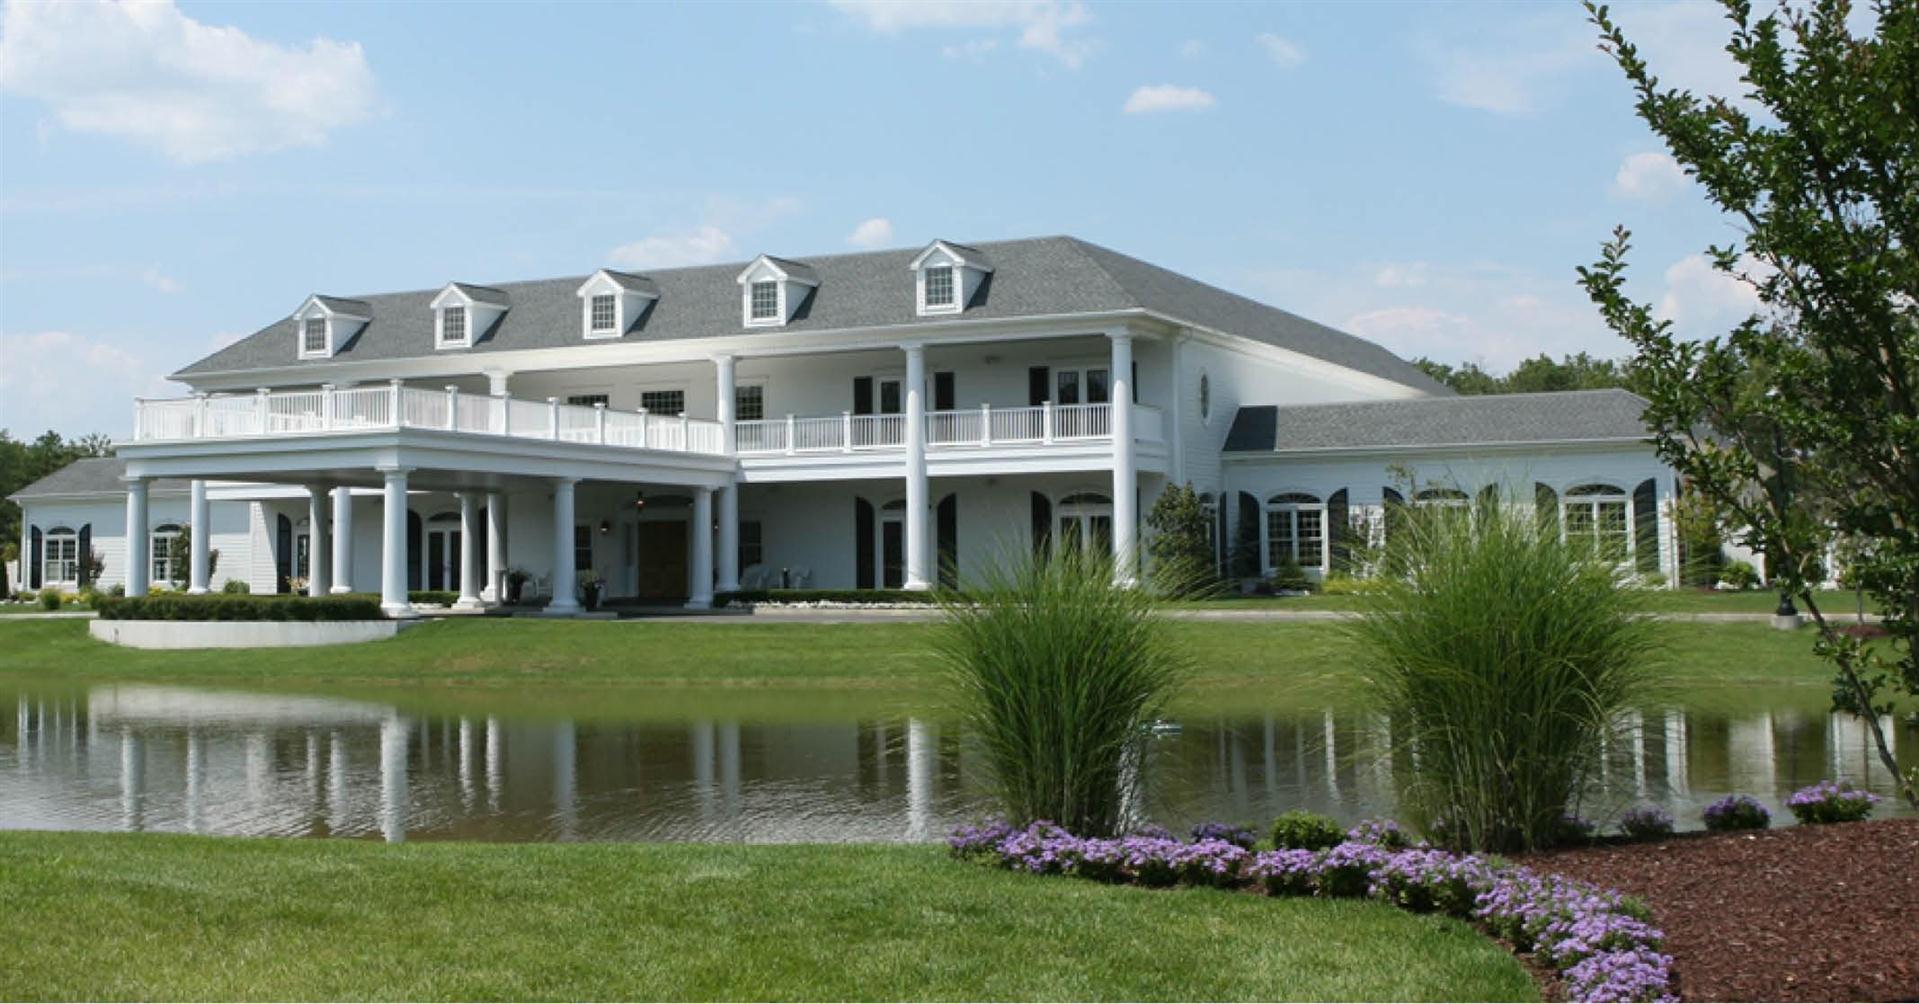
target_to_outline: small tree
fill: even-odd
[[[178,534],[169,542],[168,553],[168,564],[172,582],[177,588],[189,579],[193,530],[191,526],[183,526]],[[208,552],[208,579],[210,583],[217,567],[220,550],[210,548]]]
[[[1217,574],[1213,566],[1212,539],[1213,517],[1191,484],[1181,485],[1171,485],[1161,492],[1147,516],[1149,569],[1152,585],[1165,596],[1190,596],[1215,589]]]

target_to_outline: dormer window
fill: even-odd
[[[772,327],[785,325],[797,316],[820,283],[813,268],[801,263],[761,254],[735,279],[742,288],[742,324],[747,327]]]
[[[467,341],[465,308],[461,306],[450,306],[442,309],[442,326],[440,342],[444,345],[465,345]]]
[[[751,296],[750,319],[755,321],[776,319],[778,315],[778,283],[774,281],[762,281],[751,284]]]
[[[616,297],[610,294],[591,296],[590,303],[590,332],[601,333],[614,331],[616,323]]]
[[[315,294],[309,297],[291,317],[297,357],[302,360],[330,358],[361,331],[372,319],[372,308],[367,302]]]
[[[323,316],[308,317],[304,322],[302,353],[306,355],[322,355],[327,353],[329,347],[326,328],[327,322]]]
[[[915,274],[917,312],[920,316],[963,313],[973,302],[993,270],[991,265],[977,249],[945,241],[935,241],[914,258],[909,267]]]
[[[583,337],[592,340],[611,340],[621,338],[641,324],[650,307],[660,297],[658,287],[652,280],[644,276],[603,269],[589,277],[576,291],[581,300]]]

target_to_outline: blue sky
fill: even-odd
[[[1751,306],[1747,292],[1710,273],[1698,252],[1735,236],[1631,114],[1630,95],[1574,3],[1166,5],[1053,2],[594,5],[13,3],[0,18],[0,425],[20,434],[127,431],[133,395],[179,392],[163,375],[293,310],[308,292],[351,294],[700,262],[1069,232],[1374,339],[1401,353],[1502,368],[1537,352],[1624,354],[1572,281],[1616,222],[1635,229],[1639,291],[1684,328],[1709,332]],[[1657,68],[1676,84],[1725,93],[1735,86],[1717,7],[1693,3],[1618,5],[1617,13]]]

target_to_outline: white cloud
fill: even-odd
[[[1630,155],[1623,160],[1615,176],[1613,191],[1618,197],[1650,201],[1663,201],[1683,189],[1688,181],[1687,176],[1674,158],[1664,152],[1643,152]]]
[[[1015,31],[1017,46],[1049,55],[1069,68],[1079,68],[1092,50],[1092,42],[1076,34],[1093,20],[1085,4],[1076,0],[831,0],[832,5],[873,32],[890,35],[917,29],[933,29],[951,33],[958,31]]]
[[[374,78],[359,44],[316,37],[303,48],[290,48],[252,38],[236,28],[211,26],[191,19],[169,1],[120,4],[12,2],[6,6],[0,39],[0,91],[47,102],[61,126],[75,132],[119,137],[183,163],[198,163],[299,146],[320,146],[331,131],[361,121],[374,113],[377,101]]]
[[[1204,110],[1213,107],[1216,102],[1214,96],[1203,89],[1169,84],[1140,86],[1129,96],[1122,109],[1126,114],[1139,114],[1172,111]]]
[[[171,294],[179,292],[182,288],[179,282],[171,277],[164,274],[156,267],[148,267],[141,271],[140,278],[148,286],[162,293]]]
[[[1411,262],[1409,263],[1389,263],[1379,266],[1372,279],[1377,286],[1388,288],[1424,286],[1428,280],[1429,265],[1424,262]]]
[[[1181,43],[1177,52],[1184,58],[1190,59],[1197,58],[1205,54],[1206,50],[1205,43],[1197,39],[1188,39]]]
[[[1478,43],[1450,46],[1428,45],[1425,55],[1433,70],[1439,98],[1449,103],[1505,115],[1523,115],[1536,111],[1559,88],[1566,73],[1584,62],[1599,63],[1591,39],[1582,34],[1570,33],[1555,21],[1545,25],[1515,26],[1506,33],[1511,36],[1490,47]]]
[[[989,38],[985,39],[975,39],[942,47],[941,52],[944,58],[955,60],[979,61],[996,51],[999,46],[999,40]]]
[[[50,428],[70,437],[98,432],[121,438],[131,430],[131,399],[137,396],[164,396],[178,392],[161,376],[161,370],[137,353],[106,340],[64,331],[47,331],[21,335],[0,335],[0,353],[9,363],[0,369],[0,426],[29,437]]]
[[[732,236],[718,226],[706,224],[690,230],[655,234],[614,248],[608,254],[608,261],[615,266],[627,268],[657,268],[708,264],[726,259],[733,254],[735,245]]]
[[[892,242],[894,235],[893,226],[889,219],[882,217],[874,217],[861,222],[846,239],[848,243],[854,246],[868,249],[882,247]]]
[[[1296,43],[1275,33],[1266,32],[1257,35],[1256,40],[1274,62],[1283,67],[1295,67],[1306,59],[1306,52]]]
[[[1705,254],[1692,254],[1674,263],[1664,272],[1665,290],[1655,307],[1656,317],[1673,322],[1676,334],[1683,337],[1720,335],[1762,308],[1757,293],[1750,285],[1718,270]],[[1757,261],[1749,258],[1739,263],[1742,269],[1758,273],[1763,271]]]

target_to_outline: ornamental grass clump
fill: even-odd
[[[1826,780],[1794,792],[1787,800],[1787,807],[1801,824],[1820,824],[1861,821],[1867,819],[1880,799],[1877,795],[1854,786],[1847,782]]]
[[[1124,801],[1144,788],[1144,740],[1185,674],[1183,659],[1147,591],[1116,586],[1111,562],[1069,551],[1042,562],[1027,558],[987,571],[982,587],[966,597],[942,596],[942,621],[933,644],[964,727],[979,749],[987,785],[1007,817],[1017,824],[1050,819],[1081,835],[1108,836],[1120,831]]]
[[[1707,830],[1717,832],[1766,829],[1770,824],[1770,812],[1754,798],[1744,795],[1730,795],[1707,806],[1702,812],[1702,822]]]
[[[1551,846],[1567,835],[1562,823],[1598,770],[1603,743],[1625,711],[1648,696],[1648,663],[1655,646],[1655,625],[1641,613],[1637,591],[1618,587],[1615,554],[1563,539],[1526,509],[1483,503],[1472,508],[1429,508],[1398,511],[1381,560],[1390,575],[1380,590],[1360,598],[1361,616],[1349,625],[1372,702],[1389,720],[1408,769],[1400,773],[1402,806],[1429,837],[1456,849],[1511,851]]]

